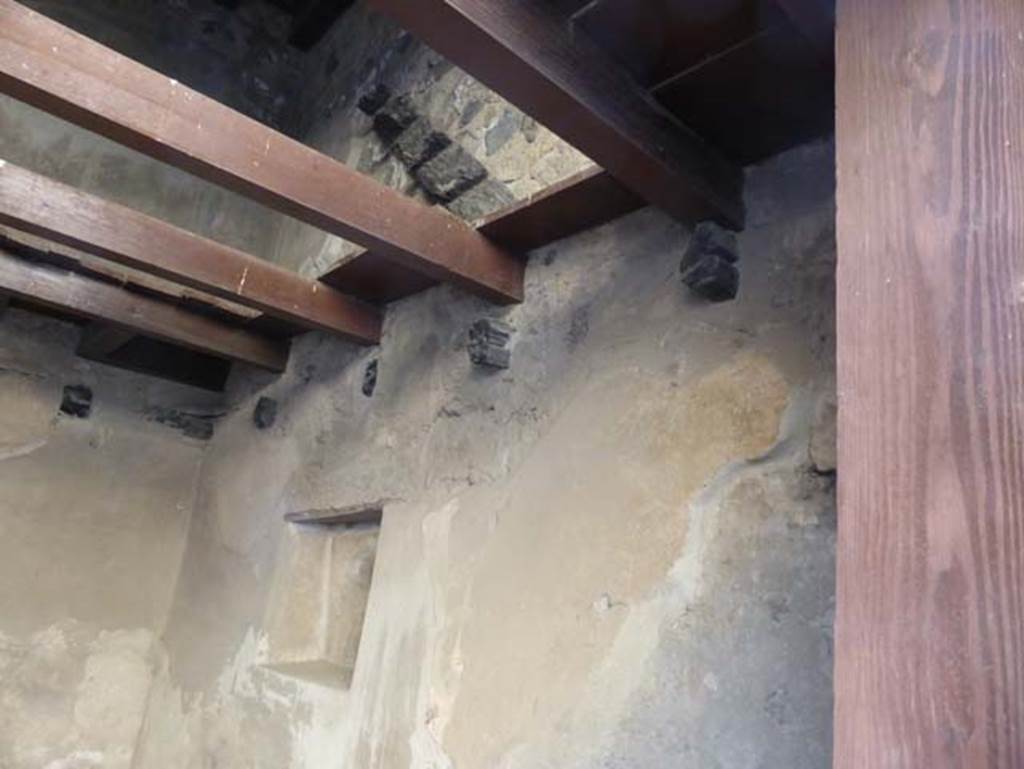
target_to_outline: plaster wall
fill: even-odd
[[[360,769],[702,766],[826,768],[830,763],[834,500],[828,404],[834,402],[832,327],[834,248],[831,145],[805,147],[748,172],[750,225],[741,237],[743,286],[737,302],[710,306],[690,298],[677,280],[677,265],[689,231],[649,209],[532,254],[524,304],[504,311],[444,287],[392,306],[380,349],[362,352],[316,335],[298,341],[289,371],[277,381],[237,377],[232,395],[238,408],[220,424],[203,466],[196,510],[135,761],[138,769],[197,767],[356,767]],[[347,505],[386,498],[362,637],[350,688],[322,686],[269,669],[267,611],[290,510]],[[501,316],[517,328],[511,370],[490,374],[470,367],[465,348],[466,328],[482,315]],[[278,422],[270,431],[256,431],[249,413],[261,393],[280,401]],[[379,384],[371,399],[360,392],[364,366],[379,356]]]
[[[211,396],[85,362],[73,356],[79,330],[74,326],[11,309],[0,320],[0,720],[0,764],[4,769],[129,768],[148,693],[154,644],[166,618],[181,560],[204,446],[146,418],[151,406],[206,406]],[[64,385],[86,385],[94,391],[92,413],[86,420],[58,413]]]

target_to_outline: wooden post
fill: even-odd
[[[1018,0],[840,0],[837,24],[839,483],[838,577],[835,688],[835,768],[841,769],[1020,769],[1024,762],[1024,312],[1024,4]]]

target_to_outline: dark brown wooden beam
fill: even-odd
[[[838,342],[839,434],[838,584],[835,647],[835,768],[840,769],[1019,769],[1024,766],[1024,307],[1020,285],[1024,270],[1024,100],[1024,68],[1021,63],[1024,4],[1017,0],[841,0],[837,22]]]
[[[305,327],[324,330],[367,345],[379,342],[381,323],[379,311],[316,281],[303,279],[295,273],[119,205],[113,204],[0,160],[0,223],[112,261],[242,304]]]
[[[585,35],[573,35],[557,8],[544,0],[373,0],[373,4],[443,55],[588,155],[620,182],[647,201],[684,220],[713,218],[736,228],[743,224],[742,177],[740,169],[727,161],[655,103],[626,72]]]
[[[498,302],[521,301],[524,263],[441,209],[426,206],[194,91],[9,0],[0,0],[0,91],[36,107],[370,249],[378,259],[387,259],[437,280],[450,281]]]
[[[287,366],[288,344],[266,339],[240,328],[235,328],[203,316],[194,314],[174,305],[134,293],[114,285],[32,262],[0,249],[0,291],[28,303],[45,307],[74,316],[102,322],[120,330],[141,334],[197,351],[279,372]]]
[[[624,187],[606,172],[595,165],[491,215],[476,223],[479,230],[494,241],[516,252],[524,253],[617,219],[644,206],[644,200]],[[367,251],[355,256],[322,276],[321,280],[329,285],[347,286],[377,303],[385,303],[406,297],[430,287],[434,282],[393,264],[382,264]]]

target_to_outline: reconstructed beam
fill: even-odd
[[[497,302],[521,301],[524,262],[442,210],[424,205],[194,91],[9,0],[0,0],[0,91],[106,137],[258,201],[284,213],[366,247],[379,259],[390,260],[437,280],[453,282]]]
[[[702,140],[685,129],[651,99],[623,69],[584,35],[573,35],[558,9],[547,0],[373,0],[373,4],[443,55],[585,153],[621,183],[651,203],[684,220],[713,218],[733,227],[743,226],[742,171],[722,158]]]
[[[113,325],[115,335],[120,331],[136,332],[194,350],[258,366],[276,372],[283,371],[287,364],[288,348],[286,344],[264,338],[240,328],[235,328],[162,301],[128,291],[118,286],[32,262],[0,249],[0,292],[33,304],[37,304],[80,317]]]
[[[841,0],[837,21],[838,341],[839,435],[838,579],[835,648],[835,769],[922,768],[1020,769],[1024,764],[1024,311],[1020,282],[1024,271],[1024,100],[1024,67],[1021,62],[1024,4],[1017,0]]]
[[[606,172],[595,166],[574,175],[506,208],[500,210],[477,223],[478,229],[495,242],[517,252],[524,253],[606,223],[639,209],[645,205],[643,199],[626,189]],[[433,283],[394,264],[382,265],[367,252],[355,256],[322,276],[321,280],[329,285],[344,286],[375,302],[384,303],[400,299],[428,288]]]
[[[320,283],[305,279],[292,272],[119,205],[113,204],[0,160],[0,223],[265,312],[275,317],[310,328],[321,329],[367,345],[379,341],[381,322],[379,311]]]

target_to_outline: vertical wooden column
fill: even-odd
[[[837,24],[838,326],[840,409],[838,585],[836,643],[835,768],[839,769],[1020,769],[1024,763],[1024,313],[1024,3],[1019,0],[840,0]]]

